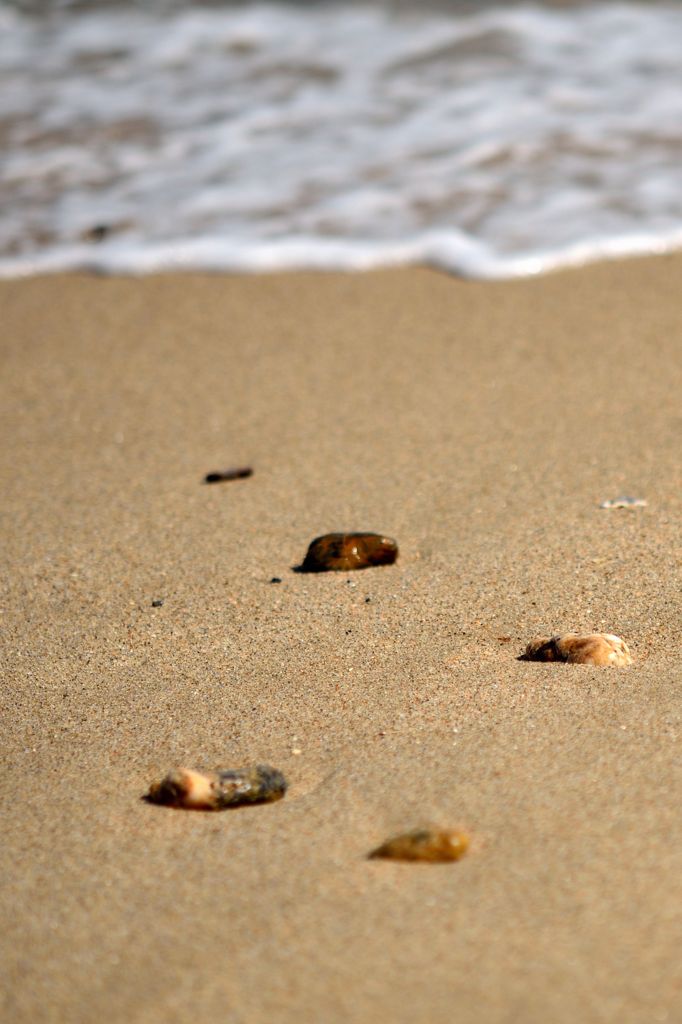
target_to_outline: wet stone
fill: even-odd
[[[266,765],[257,765],[238,769],[220,769],[210,772],[204,772],[183,768],[172,770],[161,780],[152,784],[146,798],[150,802],[177,808],[201,810],[220,810],[245,805],[276,801],[285,795],[287,784],[283,774],[278,770]]]
[[[621,667],[630,665],[633,660],[626,643],[616,635],[599,633],[581,635],[576,633],[567,633],[562,635],[536,638],[530,642],[520,660]]]
[[[390,538],[372,533],[331,533],[317,538],[311,542],[303,562],[299,568],[300,572],[351,571],[395,563],[398,556],[398,544]]]
[[[235,467],[220,471],[209,472],[204,478],[204,483],[209,484],[231,481],[250,477],[253,473],[253,468],[247,466],[243,467]]]
[[[435,863],[450,862],[461,859],[468,850],[470,841],[467,834],[459,830],[427,828],[420,828],[391,838],[369,854],[370,859],[390,859],[408,861],[418,861]]]

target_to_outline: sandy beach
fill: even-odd
[[[682,255],[606,264],[514,283],[466,282],[427,269],[251,277],[168,275],[144,279],[60,276],[1,282],[3,568],[1,934],[3,1020],[10,1024],[375,1024],[646,1024],[682,1020],[682,887],[680,610],[682,381],[680,297]],[[281,768],[291,787],[279,803],[210,814],[169,810],[141,800],[151,782],[176,765],[236,767],[258,761]],[[336,530],[380,531],[400,544],[398,564],[355,573],[295,574],[312,537]],[[636,662],[625,670],[517,662],[529,638],[567,630],[615,632],[628,642]],[[473,840],[468,856],[449,866],[367,861],[368,851],[395,832],[426,823],[466,827]],[[251,478],[206,486],[204,474],[234,465],[253,465]],[[648,499],[646,508],[603,511],[599,502],[625,494]]]

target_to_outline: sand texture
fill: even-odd
[[[682,257],[603,265],[515,283],[466,283],[429,270],[253,277],[170,275],[141,280],[70,276],[0,283],[3,443],[0,466],[5,541],[2,574],[2,819],[0,893],[3,1024],[601,1024],[682,1020],[682,829],[680,536],[682,421]],[[284,770],[291,788],[280,802],[216,813],[184,812],[143,802],[149,784],[175,766],[237,768],[256,762]],[[353,573],[296,574],[311,539],[332,531],[373,531],[398,539],[398,563]],[[627,642],[636,662],[624,669],[518,662],[528,640],[569,631],[615,633]],[[429,824],[468,831],[472,847],[458,864],[410,864],[365,858],[389,836]],[[210,471],[251,465],[254,476],[222,484],[202,483]],[[603,511],[598,503],[623,494],[646,498],[648,507]]]

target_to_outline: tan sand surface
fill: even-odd
[[[515,283],[472,283],[417,269],[356,275],[60,277],[0,283],[3,439],[0,474],[5,540],[2,573],[2,831],[0,841],[0,952],[5,1022],[83,1024],[595,1024],[682,1021],[681,605],[682,257],[603,265]],[[232,767],[266,761],[287,773],[291,791],[278,803],[211,814],[152,807],[141,799],[151,781],[173,766]],[[399,563],[355,574],[294,574],[312,537],[337,530],[381,531],[400,541]],[[569,630],[614,632],[626,639],[637,661],[624,670],[517,662],[530,637]],[[460,863],[430,866],[366,860],[366,854],[394,832],[430,823],[469,829],[472,849]],[[253,464],[250,478],[207,487],[206,471]],[[598,503],[624,493],[648,499],[646,509],[604,511]]]

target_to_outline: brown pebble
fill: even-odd
[[[392,564],[396,561],[398,554],[398,544],[390,538],[371,533],[332,533],[317,538],[311,542],[299,571],[305,572],[346,571],[363,569],[375,566]]]
[[[275,801],[280,799],[286,794],[287,784],[283,774],[278,770],[266,765],[256,765],[240,769],[220,769],[210,772],[204,772],[183,768],[173,770],[161,780],[151,785],[147,797],[148,801],[178,808],[204,810],[220,810],[241,805]]]
[[[208,484],[235,480],[250,477],[253,473],[253,467],[239,467],[231,468],[221,471],[217,471],[206,474],[204,482]]]
[[[633,660],[626,643],[616,635],[600,633],[581,635],[573,632],[548,638],[544,637],[535,639],[528,644],[521,660],[622,667],[631,664]]]
[[[409,861],[440,862],[456,861],[463,857],[469,846],[469,836],[464,832],[456,830],[423,828],[414,830],[391,838],[369,854],[370,859],[392,859]]]

